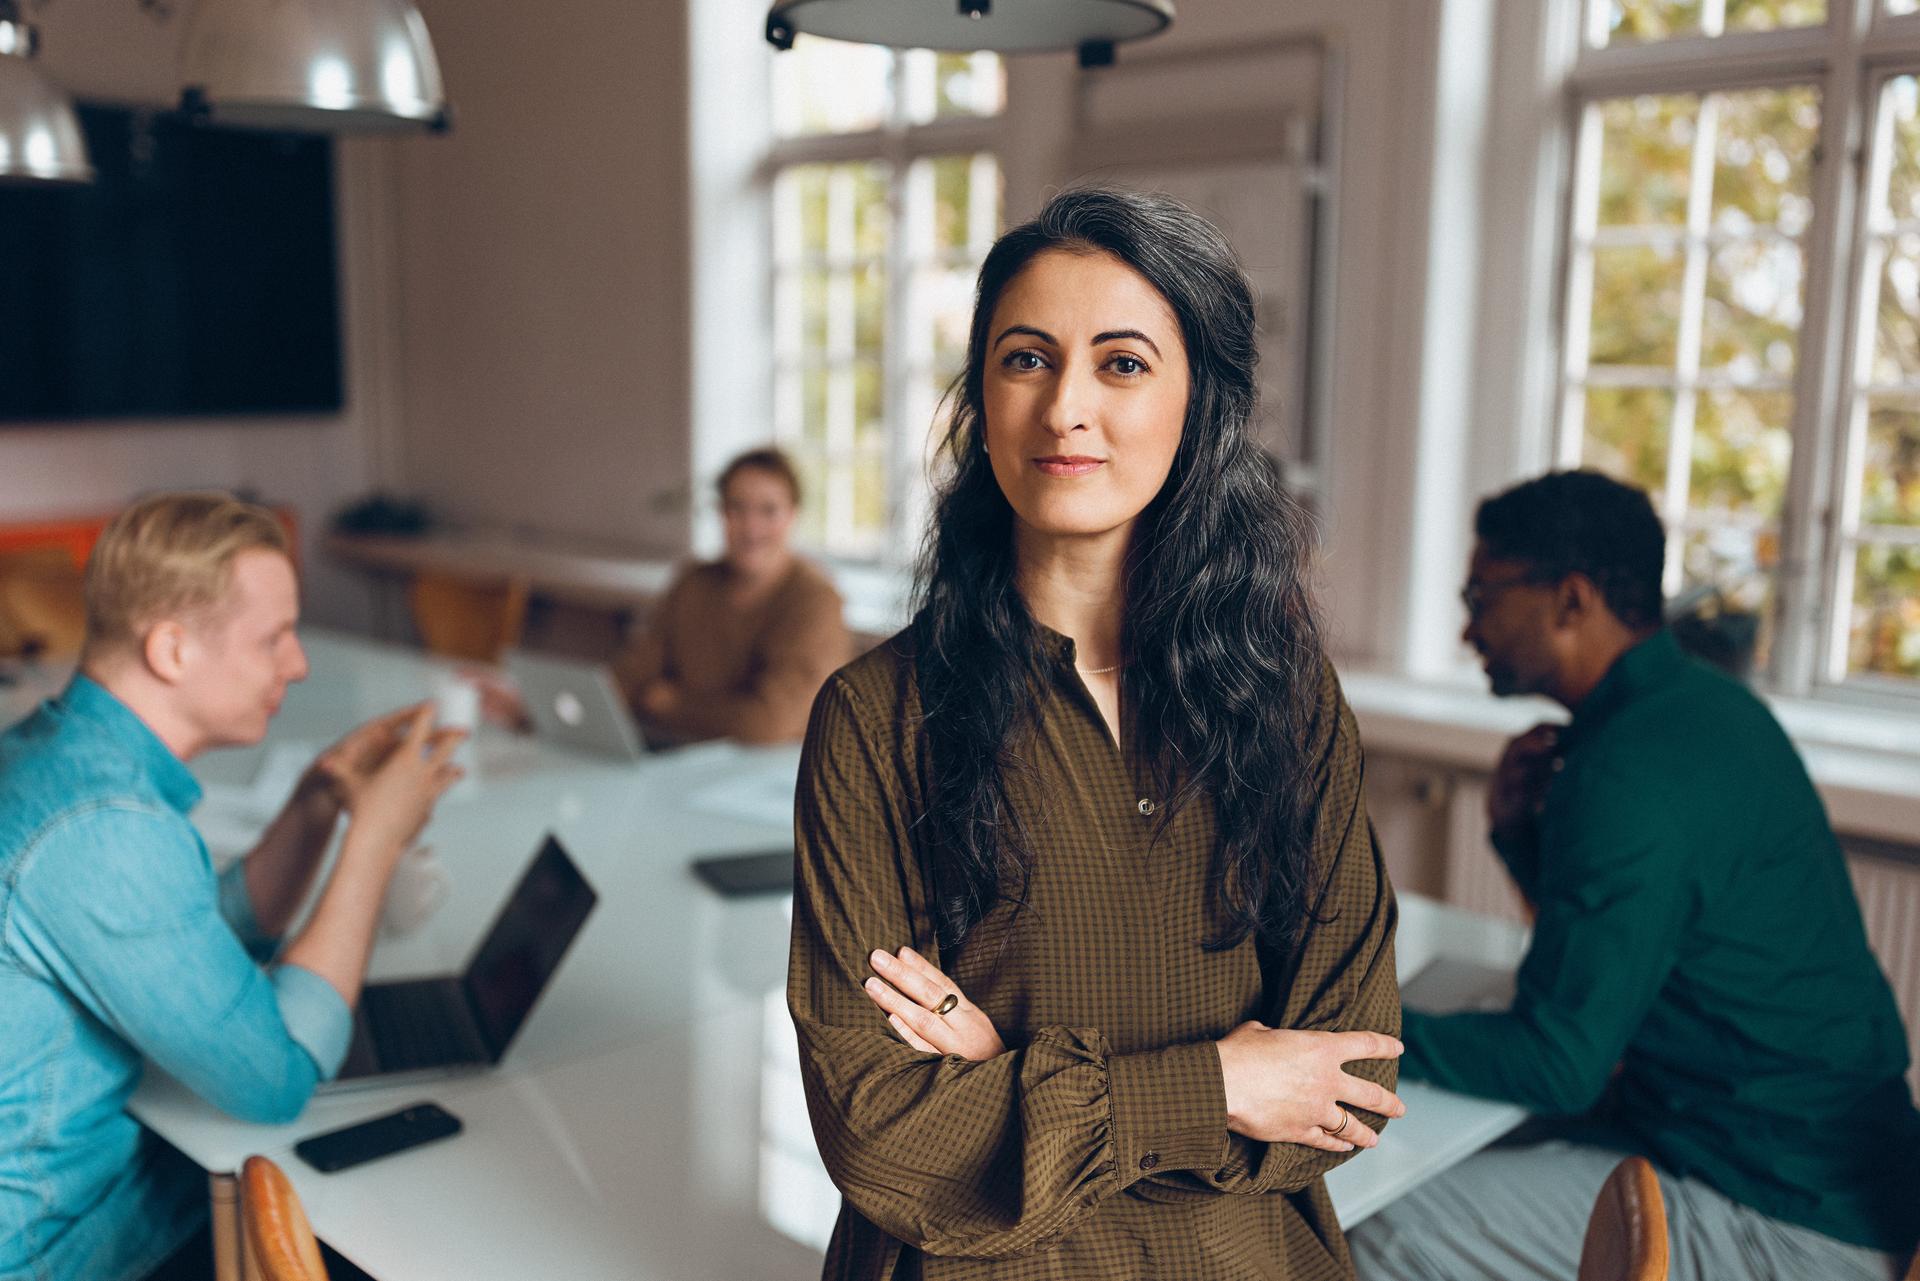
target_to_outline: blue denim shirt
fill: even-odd
[[[262,966],[275,948],[254,922],[241,860],[216,879],[204,843],[186,818],[201,790],[188,770],[132,711],[82,674],[63,692],[0,736],[0,1117],[0,1281],[137,1281],[183,1243],[205,1216],[205,1177],[146,1133],[124,1109],[149,1059],[213,1104],[242,1119],[281,1123],[298,1115],[316,1084],[336,1071],[348,1045],[352,1014],[328,982],[295,965]]]

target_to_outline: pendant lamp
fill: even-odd
[[[225,123],[262,128],[333,133],[446,128],[448,117],[440,71],[423,19],[408,0],[199,0],[181,40],[182,106]]]
[[[36,30],[22,20],[14,0],[0,0],[0,183],[85,183],[94,176],[76,118],[67,97],[50,84],[31,61],[37,42]]]
[[[766,36],[777,48],[787,48],[798,34],[906,48],[1014,53],[1078,49],[1084,62],[1110,61],[1112,45],[1164,31],[1175,15],[1172,0],[776,0],[767,17]]]

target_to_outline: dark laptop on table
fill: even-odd
[[[598,898],[558,841],[548,835],[462,975],[365,985],[355,1017],[353,1040],[335,1084],[383,1084],[390,1075],[497,1064],[533,1008]]]

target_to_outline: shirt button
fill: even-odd
[[[1155,802],[1150,799],[1142,798],[1137,803],[1137,808],[1139,813],[1144,816],[1151,816],[1155,811],[1156,807]]]
[[[1157,1152],[1148,1152],[1139,1157],[1139,1168],[1143,1170],[1152,1170],[1159,1164],[1159,1157]]]
[[[1552,772],[1558,773],[1564,770],[1565,766],[1565,758],[1556,756],[1552,760],[1550,768]]]

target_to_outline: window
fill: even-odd
[[[1778,690],[1920,697],[1920,78],[1919,0],[1885,0],[1871,17],[1823,0],[1586,0],[1585,42],[1570,77],[1576,136],[1563,296],[1565,311],[1558,445],[1560,463],[1590,465],[1648,488],[1669,530],[1668,594],[1710,601],[1728,627],[1754,636],[1756,674]],[[1862,165],[1831,164],[1849,136],[1869,140]]]
[[[904,559],[920,522],[931,429],[947,387],[963,366],[975,271],[1001,226],[1001,177],[990,130],[1004,103],[1004,71],[994,55],[899,51],[804,38],[774,59],[774,149],[771,166],[775,435],[794,456],[808,491],[799,536],[820,551],[855,559]]]

